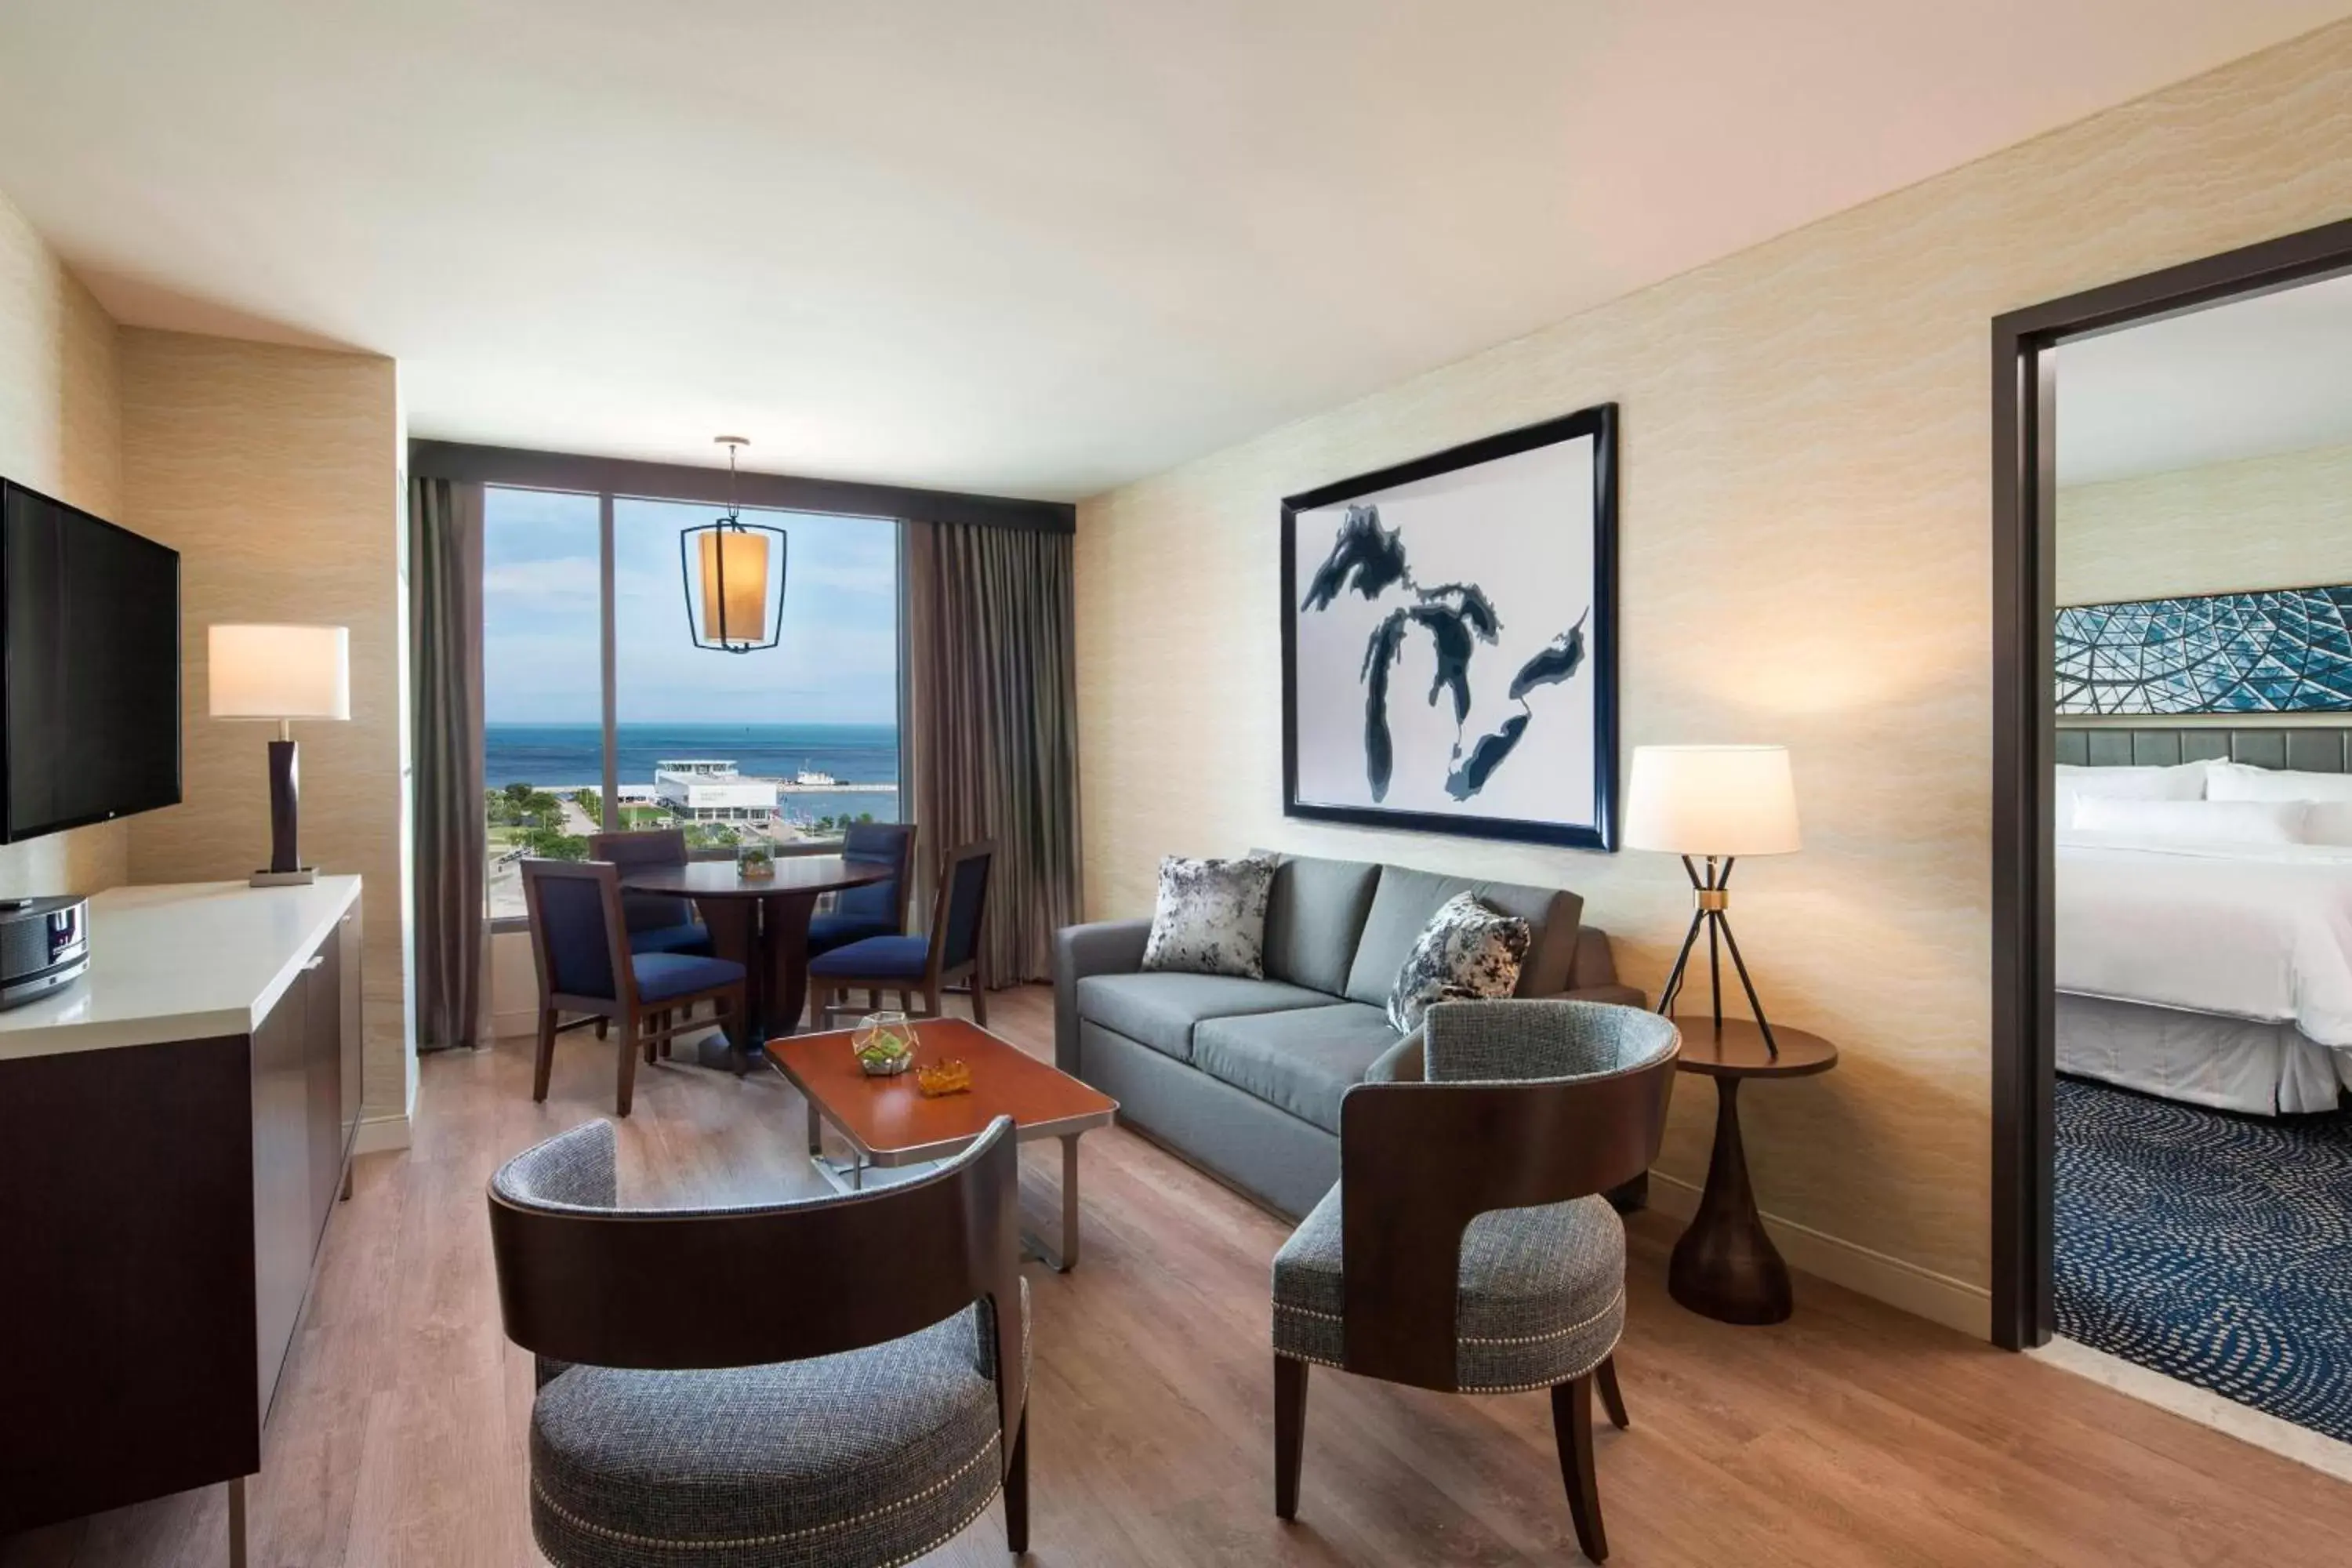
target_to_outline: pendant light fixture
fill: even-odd
[[[681,535],[681,568],[691,638],[697,647],[742,654],[774,647],[779,641],[785,578],[787,535],[782,528],[742,522],[735,496],[737,451],[750,443],[740,436],[719,436],[714,441],[727,448],[730,481],[727,514],[709,524],[685,529]]]

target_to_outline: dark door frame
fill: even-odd
[[[2052,1334],[2053,1102],[2053,673],[2055,383],[2052,349],[2061,342],[2352,269],[2352,220],[2345,220],[2003,314],[1992,322],[1993,543],[1992,1169],[1992,1336],[2003,1348],[2021,1349],[2046,1342]]]

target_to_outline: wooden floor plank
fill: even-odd
[[[1683,1312],[1663,1290],[1671,1226],[1650,1215],[1632,1226],[1628,1337],[1619,1355],[1633,1429],[1599,1435],[1599,1471],[1614,1563],[1643,1565],[2119,1564],[2306,1563],[2352,1557],[2352,1488],[2042,1363],[2005,1354],[1816,1280],[1800,1280],[1798,1317],[1770,1330],[1731,1329]],[[1063,1565],[1533,1563],[1576,1560],[1543,1395],[1453,1398],[1315,1371],[1298,1521],[1272,1516],[1268,1268],[1288,1227],[1139,1136],[1114,1128],[1084,1142],[1085,1263],[1069,1277],[1033,1269],[1032,1563]],[[275,1568],[517,1568],[540,1562],[528,1536],[526,1438],[532,1386],[529,1359],[499,1334],[482,1191],[499,1161],[544,1136],[609,1111],[614,1047],[580,1033],[562,1038],[549,1102],[530,1101],[528,1043],[426,1059],[413,1149],[360,1161],[354,1198],[337,1211],[252,1489],[255,1563]],[[802,1155],[803,1107],[782,1079],[665,1065],[639,1071],[635,1112],[621,1129],[624,1191],[648,1201],[724,1202],[824,1190]],[[223,1493],[212,1488],[0,1542],[0,1568],[218,1568],[226,1562]],[[992,1019],[1027,1049],[1050,1053],[1051,994],[1032,987],[992,999]],[[1022,1203],[1031,1226],[1051,1233],[1061,1212],[1057,1150],[1024,1150]],[[971,1568],[1005,1561],[995,1509],[926,1564]]]

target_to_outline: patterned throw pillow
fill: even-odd
[[[1391,1026],[1403,1035],[1420,1026],[1427,1008],[1439,1002],[1507,997],[1513,994],[1533,938],[1527,921],[1491,910],[1466,891],[1454,896],[1436,911],[1402,963],[1387,1002],[1386,1016]]]
[[[1144,970],[1188,972],[1264,978],[1263,942],[1265,914],[1276,862],[1270,858],[1194,859],[1171,856],[1161,861],[1154,916],[1142,963]]]

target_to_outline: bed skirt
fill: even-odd
[[[2347,1055],[2311,1041],[2290,1023],[2266,1023],[2063,993],[2054,997],[2057,1070],[2190,1104],[2262,1115],[2334,1111],[2340,1089],[2352,1085]]]

